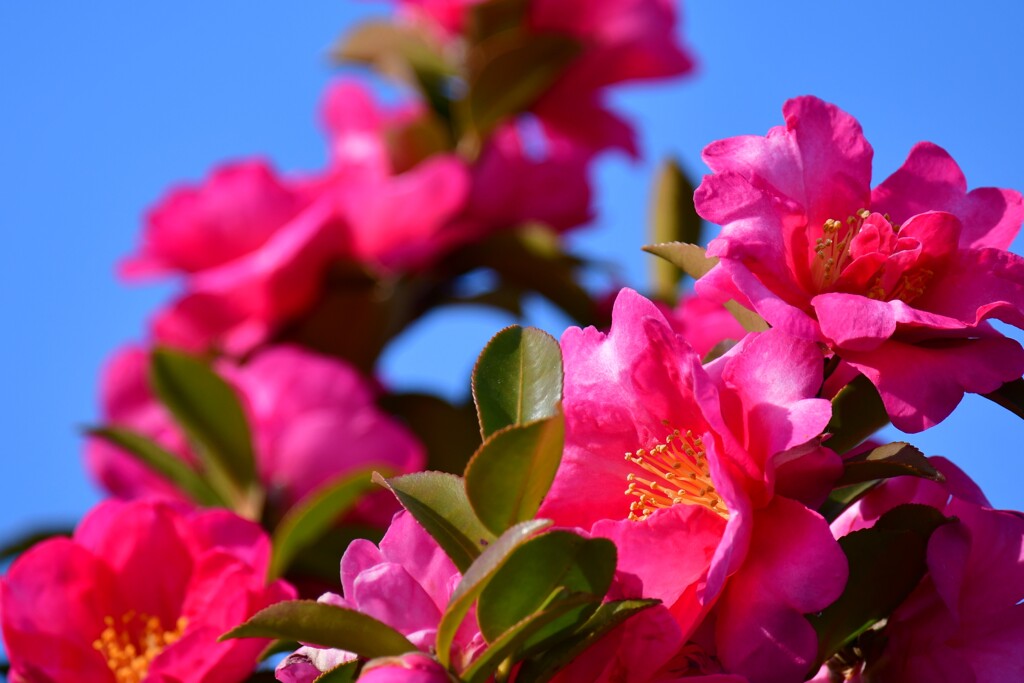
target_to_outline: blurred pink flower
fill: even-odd
[[[439,546],[407,512],[400,511],[378,546],[362,538],[350,543],[341,560],[342,596],[326,592],[319,601],[357,610],[375,618],[404,634],[415,646],[429,652],[435,642],[437,626],[461,575]],[[278,680],[288,683],[310,683],[318,675],[355,658],[354,654],[345,651],[304,646],[282,662],[277,669]],[[476,629],[474,618],[468,616],[453,643],[453,665],[460,670],[484,644],[482,637]]]
[[[69,680],[108,683],[174,682],[181,683],[227,683],[246,680],[267,640],[235,640],[217,642],[218,637],[269,604],[294,597],[294,591],[285,582],[264,583],[271,550],[269,540],[259,526],[222,510],[193,513],[186,506],[148,501],[126,502],[106,501],[86,515],[72,537],[46,540],[18,557],[0,583],[4,642],[11,662],[11,680],[16,683],[62,683]]]
[[[387,467],[397,473],[416,471],[425,463],[422,447],[404,427],[375,406],[376,389],[355,370],[339,361],[293,347],[267,347],[243,366],[222,361],[217,370],[239,391],[252,428],[258,471],[272,502],[287,508],[324,485],[359,468],[374,466]],[[196,463],[183,435],[149,389],[146,377],[147,354],[142,348],[129,346],[113,358],[103,378],[103,416],[108,424],[130,428],[149,437],[188,462]],[[181,496],[166,481],[119,449],[94,439],[87,448],[87,464],[95,476],[115,497],[132,498],[148,495]],[[390,496],[373,497],[358,510],[370,521],[385,524],[395,509]]]
[[[395,269],[420,268],[465,237],[451,220],[464,208],[470,181],[466,165],[451,154],[438,154],[404,169],[395,167],[387,140],[392,131],[420,115],[417,107],[401,107],[391,112],[378,107],[365,87],[339,80],[324,94],[323,117],[330,139],[329,168],[321,174],[281,179],[262,161],[239,162],[219,168],[201,185],[175,188],[149,213],[139,254],[127,260],[121,271],[128,277],[179,272],[187,275],[184,294],[158,315],[152,326],[158,340],[195,351],[217,346],[241,354],[266,339],[279,325],[308,309],[317,300],[329,265],[341,259],[355,260],[372,268]]]
[[[684,643],[716,604],[715,653],[727,671],[748,676],[755,683],[787,680],[807,670],[816,650],[816,636],[803,614],[826,607],[839,595],[846,581],[846,561],[822,517],[798,501],[819,504],[842,468],[838,457],[818,442],[832,412],[828,402],[814,397],[822,382],[822,356],[815,345],[774,331],[748,336],[725,355],[703,368],[698,355],[677,336],[656,306],[631,290],[623,290],[616,301],[610,333],[570,328],[562,338],[565,372],[566,447],[555,481],[538,514],[613,540],[619,548],[619,571],[636,575],[642,581],[642,596],[662,599],[679,625]]]
[[[930,462],[946,476],[946,483],[938,483],[908,476],[886,481],[867,494],[832,525],[837,536],[871,526],[883,513],[903,503],[929,504],[955,520],[934,531],[927,548],[928,574],[906,601],[888,619],[884,630],[885,646],[877,661],[869,661],[860,681],[883,683],[922,681],[942,683],[1024,680],[1024,555],[1024,517],[1018,512],[993,509],[978,488],[960,469],[944,458],[932,457]]]
[[[685,340],[702,359],[718,344],[725,341],[738,342],[748,333],[731,313],[720,303],[694,295],[689,295],[681,298],[674,309],[658,304],[673,330]]]
[[[809,96],[788,101],[783,109],[787,125],[770,130],[766,137],[744,136],[713,142],[702,155],[714,173],[705,177],[694,198],[701,216],[723,226],[720,236],[710,242],[707,255],[721,258],[721,263],[697,283],[698,293],[748,301],[770,324],[800,338],[823,343],[876,384],[894,425],[905,431],[918,432],[946,418],[966,392],[986,393],[1024,373],[1024,349],[985,322],[991,317],[1024,327],[1024,259],[1005,251],[1024,220],[1024,202],[1018,192],[987,187],[968,192],[962,171],[945,151],[929,142],[916,145],[902,167],[872,191],[870,187],[872,152],[856,120],[833,105]]]

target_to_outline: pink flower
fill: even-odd
[[[947,476],[944,484],[911,477],[894,478],[876,487],[832,525],[837,535],[872,525],[883,513],[902,503],[928,504],[956,520],[939,527],[930,538],[927,551],[928,574],[911,595],[890,617],[884,630],[885,646],[877,660],[868,662],[862,680],[881,683],[915,681],[947,683],[1018,680],[1024,678],[1024,544],[1024,517],[1018,512],[994,510],[975,485],[963,472],[944,458],[931,458],[931,463]]]
[[[452,679],[446,670],[435,660],[423,654],[411,653],[403,656],[378,660],[372,662],[364,668],[358,679],[364,683],[450,683]]]
[[[319,601],[361,611],[402,632],[414,645],[428,652],[435,642],[437,626],[461,575],[437,544],[407,512],[401,510],[394,518],[390,527],[378,546],[361,538],[350,544],[341,561],[341,580],[344,596],[329,593],[322,595]],[[304,646],[284,660],[278,668],[278,680],[288,683],[308,683],[320,674],[355,658],[354,654],[343,651]],[[455,668],[462,668],[483,644],[482,636],[475,630],[475,619],[469,617],[457,635],[452,649]]]
[[[17,559],[0,582],[3,636],[11,664],[11,680],[20,683],[56,683],[66,681],[87,681],[94,683],[228,683],[246,679],[266,641],[234,640],[218,643],[217,638],[268,604],[294,597],[294,591],[284,581],[264,584],[271,544],[259,526],[224,511],[192,512],[183,506],[145,501],[127,503],[110,501],[98,505],[83,519],[72,538],[57,538],[40,543]]]
[[[672,0],[531,0],[526,10],[526,30],[533,34],[559,34],[580,42],[580,53],[568,66],[565,71],[530,109],[540,120],[553,144],[584,150],[589,154],[611,147],[620,148],[635,156],[638,152],[632,127],[604,105],[604,88],[618,83],[670,77],[689,73],[695,65],[692,56],[678,43],[675,4]],[[398,0],[400,12],[412,20],[433,29],[442,40],[450,40],[465,31],[469,12],[481,0]]]
[[[698,296],[690,295],[681,298],[674,309],[659,305],[674,332],[682,337],[702,359],[716,346],[722,341],[739,341],[748,333],[731,313],[719,303]]]
[[[567,330],[564,337],[566,443],[562,464],[538,515],[612,539],[619,548],[619,570],[640,577],[643,596],[661,599],[676,620],[685,643],[710,610],[716,606],[715,653],[727,671],[748,676],[755,683],[786,680],[806,672],[815,653],[817,638],[803,614],[826,607],[839,595],[846,581],[846,561],[822,518],[799,501],[819,503],[841,469],[837,455],[819,445],[819,436],[832,415],[829,403],[814,397],[822,382],[822,357],[815,345],[775,331],[748,336],[724,356],[703,368],[698,355],[678,336],[656,306],[631,290],[622,290],[615,304],[611,331],[606,335],[592,328]]]
[[[443,153],[426,160],[412,159],[407,167],[397,168],[387,138],[420,115],[420,109],[403,107],[392,112],[380,109],[365,89],[344,81],[334,84],[326,93],[322,116],[330,135],[330,167],[319,175],[297,178],[280,178],[262,161],[240,162],[217,169],[203,185],[175,189],[149,213],[140,253],[127,261],[123,269],[126,276],[173,272],[186,273],[185,292],[153,321],[154,334],[160,341],[187,349],[204,350],[212,346],[240,355],[266,339],[283,324],[303,313],[319,299],[329,265],[340,260],[356,260],[373,268],[410,269],[422,267],[465,237],[452,220],[464,206],[470,177],[462,161]]]
[[[788,101],[784,107],[786,126],[772,129],[766,137],[744,136],[713,142],[703,153],[714,174],[706,177],[694,196],[701,216],[723,226],[721,235],[710,243],[708,253],[722,262],[697,283],[698,291],[713,296],[746,299],[772,325],[800,338],[823,343],[876,385],[895,426],[916,433],[946,418],[966,392],[986,393],[1024,373],[1024,352],[1017,342],[1002,336],[986,322],[990,317],[1024,327],[1024,260],[1005,251],[1024,220],[1024,202],[1017,192],[984,187],[968,193],[962,172],[945,151],[929,143],[916,144],[903,166],[874,190],[870,187],[872,150],[852,116],[811,96]]]
[[[342,362],[292,347],[269,347],[241,366],[223,361],[218,370],[239,391],[253,431],[258,471],[272,502],[286,509],[325,484],[363,467],[389,467],[397,473],[415,471],[424,465],[423,449],[405,428],[375,407],[376,389],[356,371]],[[109,423],[142,432],[191,464],[196,460],[169,414],[157,402],[146,382],[146,351],[130,346],[117,355],[108,367],[103,384],[104,419]],[[147,495],[181,495],[167,482],[118,449],[94,439],[87,449],[87,463],[95,476],[115,497],[132,498]],[[385,524],[394,508],[389,496],[365,504],[359,511],[376,523]]]

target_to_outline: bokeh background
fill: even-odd
[[[146,319],[173,290],[173,285],[126,287],[115,276],[115,264],[136,247],[142,212],[174,182],[200,180],[213,164],[232,158],[263,154],[285,170],[319,167],[326,153],[315,115],[324,84],[339,73],[328,65],[326,51],[343,29],[364,18],[388,13],[386,2],[307,0],[302,2],[186,1],[0,2],[0,332],[0,543],[23,529],[76,521],[100,496],[82,469],[80,428],[97,420],[97,379],[103,361],[122,343],[143,338]],[[962,166],[972,187],[992,185],[1024,190],[1024,55],[1018,46],[1024,3],[861,0],[852,2],[802,0],[776,3],[698,0],[684,6],[680,31],[701,61],[697,74],[683,81],[626,89],[617,99],[639,128],[645,157],[640,164],[615,156],[598,164],[594,179],[599,199],[597,223],[571,238],[576,248],[592,257],[617,263],[622,283],[643,286],[651,258],[639,250],[645,239],[648,194],[655,164],[666,155],[677,155],[693,176],[704,173],[699,151],[711,140],[743,133],[762,134],[781,121],[780,107],[787,97],[809,92],[835,102],[859,118],[875,150],[875,182],[896,169],[914,142],[929,139],[947,148]],[[928,433],[906,437],[929,454],[947,454],[975,477],[998,507],[1024,508],[1024,422],[979,397],[968,397],[951,419]],[[391,348],[383,360],[383,379],[401,388],[429,389],[451,398],[465,395],[473,359],[492,334],[511,321],[492,312],[466,309],[423,319]],[[567,322],[540,304],[531,307],[529,321],[559,335]]]

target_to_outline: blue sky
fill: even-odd
[[[324,54],[338,33],[358,19],[388,12],[385,3],[309,0],[300,4],[227,2],[62,2],[0,3],[0,146],[0,302],[6,323],[0,339],[0,421],[5,447],[0,457],[0,539],[41,522],[73,521],[100,498],[83,471],[78,427],[96,420],[97,375],[102,362],[118,345],[142,338],[147,318],[173,289],[169,286],[125,287],[116,281],[113,265],[137,244],[141,213],[174,182],[201,179],[212,165],[229,158],[264,154],[285,169],[315,168],[323,162],[324,148],[315,120],[316,102],[332,71]],[[972,187],[990,185],[1024,189],[1024,137],[1021,120],[1024,56],[1016,46],[1024,9],[1019,3],[835,2],[742,3],[728,0],[703,0],[686,5],[681,31],[700,59],[699,73],[684,82],[629,88],[614,98],[641,129],[645,161],[609,158],[596,169],[600,217],[594,228],[573,237],[574,246],[595,257],[619,262],[624,281],[642,286],[650,259],[642,252],[649,180],[660,157],[676,154],[694,175],[705,172],[698,153],[711,140],[743,133],[761,134],[780,121],[783,100],[807,92],[835,102],[859,118],[876,152],[876,183],[897,167],[914,142],[929,139],[947,148],[962,166]],[[950,420],[930,432],[908,438],[928,453],[948,455],[977,479],[997,506],[1024,508],[1024,423],[984,400],[970,396]],[[390,349],[384,360],[384,377],[404,387],[432,388],[450,397],[464,392],[473,359],[488,337],[509,321],[499,315],[470,311],[425,319]],[[566,322],[539,304],[532,309],[534,320],[558,335]]]

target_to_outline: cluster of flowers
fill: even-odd
[[[1007,386],[1024,376],[1024,348],[991,325],[993,319],[1024,328],[1024,259],[1006,251],[1024,221],[1024,199],[1014,190],[968,189],[958,165],[935,144],[917,144],[899,171],[871,189],[872,150],[852,116],[811,96],[786,102],[781,128],[709,144],[703,156],[710,169],[693,198],[697,214],[722,228],[705,250],[678,241],[651,248],[696,277],[696,294],[673,307],[624,288],[615,299],[609,324],[575,280],[575,260],[550,243],[533,251],[538,229],[550,237],[587,223],[591,215],[588,169],[598,153],[614,148],[637,154],[631,127],[603,103],[609,85],[685,74],[693,61],[675,39],[675,11],[668,0],[399,0],[395,21],[368,25],[341,43],[337,55],[407,79],[423,101],[383,109],[353,80],[331,85],[321,108],[330,143],[327,169],[285,177],[261,159],[221,166],[201,185],[176,188],[149,213],[140,251],[124,265],[124,275],[178,273],[185,291],[153,320],[151,349],[134,346],[117,353],[104,376],[104,426],[86,448],[88,467],[113,498],[89,512],[70,538],[50,538],[23,553],[0,580],[0,619],[14,683],[227,683],[258,679],[261,657],[288,651],[273,675],[284,683],[618,682],[1001,681],[1024,679],[1024,514],[995,509],[957,465],[903,443],[880,445],[868,440],[884,424],[917,433],[947,418],[967,391],[1014,403]],[[495,294],[541,293],[578,319],[557,343],[533,329],[508,328],[484,350],[473,376],[475,416],[468,453],[458,454],[469,410],[428,397],[391,395],[371,374],[387,342],[428,309],[459,302],[460,278],[482,268],[497,275]]]

